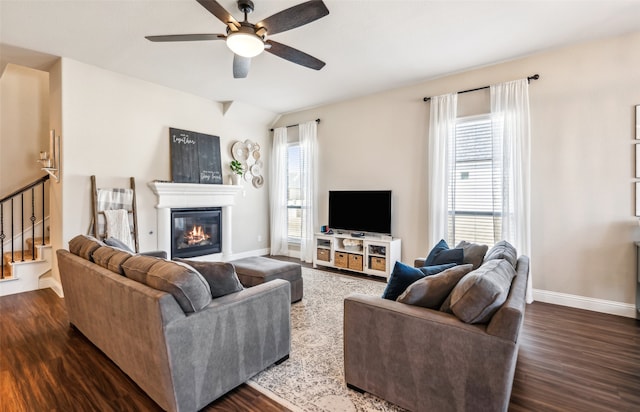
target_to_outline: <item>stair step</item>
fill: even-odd
[[[21,251],[14,251],[13,256],[13,261],[16,262],[22,262],[23,260],[23,252]],[[36,259],[33,259],[32,251],[30,250],[24,250],[24,261],[29,261],[34,260]],[[7,252],[5,253],[4,254],[4,259],[3,259],[5,264],[9,264],[12,263],[12,254],[11,252]],[[37,260],[37,255],[36,258]]]
[[[33,238],[29,238],[25,240],[26,245],[26,249],[31,249],[32,247],[33,242],[34,244]],[[35,245],[38,246],[43,245],[42,242],[42,237],[40,237],[36,236],[35,241]],[[50,239],[49,237],[45,237],[45,241],[44,245],[49,245],[50,243]]]
[[[1,274],[4,276],[0,276],[0,280],[4,280],[13,279],[12,265],[4,263],[3,266],[4,272]]]

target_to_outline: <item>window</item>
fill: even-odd
[[[287,203],[288,241],[291,243],[300,243],[302,234],[302,214],[301,183],[300,179],[301,175],[301,148],[299,143],[290,143],[287,149]]]
[[[462,240],[484,244],[493,245],[501,235],[502,181],[500,170],[500,153],[494,150],[495,136],[492,136],[492,123],[490,115],[457,118],[454,141],[449,144],[450,152],[450,178],[448,194],[448,238],[453,245]]]

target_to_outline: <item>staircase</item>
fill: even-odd
[[[46,206],[45,197],[45,183],[50,179],[47,175],[5,197],[0,200],[0,255],[2,259],[0,270],[0,296],[8,295],[38,289],[49,286],[43,276],[50,272],[52,263],[52,249],[46,233],[48,229],[48,219],[45,215]]]

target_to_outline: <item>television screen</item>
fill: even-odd
[[[376,191],[329,191],[329,228],[336,230],[367,232],[382,234],[391,234],[391,190],[380,190]]]

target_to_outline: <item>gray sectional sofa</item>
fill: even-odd
[[[270,365],[286,359],[290,351],[290,286],[286,280],[276,280],[245,289],[235,280],[221,286],[233,292],[212,298],[213,287],[209,287],[212,278],[195,273],[186,265],[154,257],[135,255],[106,246],[89,237],[79,236],[70,241],[69,250],[57,250],[58,264],[70,323],[103,352],[162,408],[169,411],[197,411]],[[218,274],[226,266],[215,267]]]
[[[416,411],[506,411],[508,408],[519,346],[519,335],[525,312],[525,294],[529,269],[529,258],[525,256],[505,258],[504,254],[490,256],[492,250],[479,268],[464,275],[440,307],[430,308],[408,304],[375,296],[352,294],[344,300],[344,343],[345,377],[347,385],[353,389],[368,392],[409,410]],[[474,293],[472,285],[480,285],[492,276],[500,278],[510,271],[507,284],[501,304],[488,311],[479,308],[480,294]],[[415,263],[424,266],[424,259]]]

